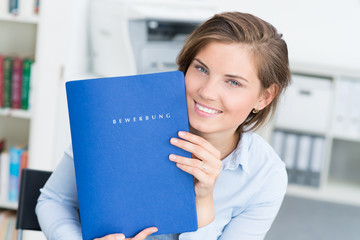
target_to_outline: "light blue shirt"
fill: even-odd
[[[224,159],[222,169],[215,186],[213,194],[215,209],[215,220],[195,232],[191,232],[179,234],[151,236],[146,239],[153,240],[213,240],[217,239],[224,240],[260,240],[264,238],[277,214],[285,194],[287,185],[287,176],[284,164],[268,143],[255,133],[244,133],[236,149]],[[42,229],[48,240],[81,240],[81,226],[78,213],[78,201],[72,151],[71,145],[65,152],[64,156],[44,187],[38,200],[36,211]]]

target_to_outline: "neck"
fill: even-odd
[[[221,152],[221,159],[223,159],[226,157],[236,148],[240,138],[240,134],[236,131],[235,132],[221,133],[203,133],[196,130],[191,127],[190,128],[190,132],[197,135],[202,137],[208,141],[216,148]]]

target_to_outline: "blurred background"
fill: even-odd
[[[251,13],[273,24],[283,35],[288,45],[291,69],[293,74],[293,83],[285,93],[275,117],[258,132],[275,148],[286,164],[289,177],[289,188],[282,207],[266,240],[360,239],[360,103],[360,0],[339,1],[331,0],[300,1],[288,0],[254,0],[250,1],[236,0],[103,0],[0,0],[0,100],[0,217],[17,211],[17,191],[9,186],[9,179],[19,179],[19,175],[9,172],[9,165],[19,168],[27,167],[46,170],[53,170],[61,158],[64,150],[70,143],[70,133],[65,92],[65,82],[78,79],[147,73],[172,70],[176,69],[175,59],[186,37],[196,26],[216,13],[226,11],[238,11]],[[44,239],[41,233],[28,232],[25,236],[27,240]],[[9,218],[9,233],[14,226],[14,218]]]

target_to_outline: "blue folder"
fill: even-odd
[[[191,158],[191,154],[170,144],[170,137],[176,137],[179,130],[189,131],[184,76],[180,71],[169,72],[131,76],[80,80],[67,82],[66,87],[71,133],[83,239],[88,240],[114,233],[124,233],[126,237],[132,237],[145,228],[155,226],[159,230],[156,234],[165,234],[195,231],[197,227],[196,209],[193,177],[177,168],[174,162],[169,161],[168,156],[172,153]]]

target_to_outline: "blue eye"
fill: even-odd
[[[228,81],[230,85],[231,83],[231,85],[236,87],[241,85],[240,84],[240,83],[234,80],[230,80]]]
[[[201,66],[200,70],[201,72],[206,73],[208,72],[203,68]]]
[[[204,67],[200,66],[195,66],[195,68],[199,70],[201,72],[205,74],[208,74],[208,72]]]

